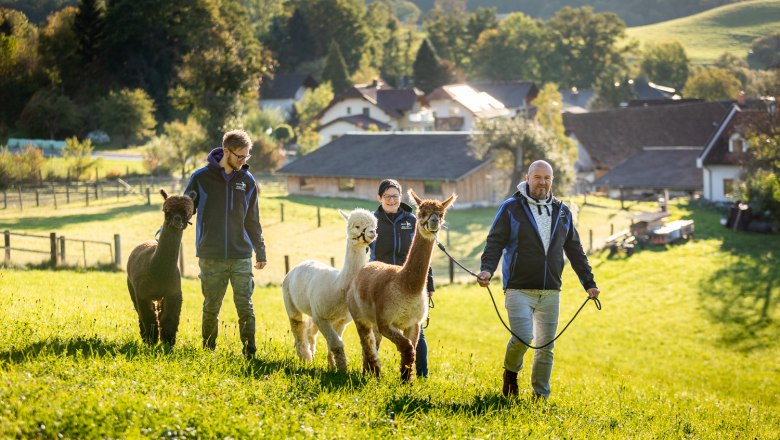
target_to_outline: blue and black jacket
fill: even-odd
[[[407,257],[416,228],[417,219],[410,206],[402,202],[394,220],[390,218],[380,205],[374,213],[377,220],[377,238],[370,246],[370,261],[378,261],[395,265],[403,265]],[[432,271],[429,267],[427,283],[427,290],[429,294],[434,292],[434,287]]]
[[[246,164],[240,169],[229,174],[219,165],[224,153],[222,148],[216,148],[209,153],[207,165],[195,171],[192,175],[184,193],[193,199],[197,215],[196,226],[196,255],[200,258],[227,259],[242,259],[251,258],[253,249],[256,254],[256,261],[266,262],[265,246],[259,216],[257,185]]]
[[[489,232],[481,260],[481,270],[494,274],[500,259],[503,255],[502,273],[504,290],[517,289],[560,290],[565,253],[585,290],[597,287],[587,257],[584,252],[569,209],[560,199],[552,198],[552,220],[550,244],[546,253],[534,218],[527,199],[519,191],[500,206]]]

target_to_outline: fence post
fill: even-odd
[[[20,185],[18,188],[19,202],[20,211],[23,211],[23,208],[22,193]]]
[[[115,251],[114,262],[116,267],[119,268],[121,267],[121,242],[120,235],[118,234],[114,234],[114,253]]]
[[[280,208],[281,222],[284,222],[284,203],[280,203]]]
[[[66,183],[66,203],[69,204],[70,202],[70,198],[69,183]]]
[[[101,187],[100,185],[101,197],[98,196],[98,192],[99,186],[98,182],[95,183],[94,191],[94,195],[96,200],[104,198],[103,189],[102,185]]]
[[[65,264],[66,258],[66,240],[64,236],[60,236],[59,238],[60,244],[60,262],[64,264]]]
[[[321,210],[319,206],[317,208],[317,226],[320,227],[321,227]]]
[[[39,195],[39,190],[37,189],[36,188],[35,193],[36,207],[38,207],[40,206]]]
[[[610,223],[610,236],[613,235],[614,235],[614,223]]]
[[[85,185],[85,199],[86,207],[90,206],[89,205],[89,187]]]
[[[150,189],[148,186],[146,189],[146,195],[147,201],[146,205],[149,206],[151,205],[151,202]]]
[[[51,265],[54,269],[57,265],[57,244],[56,233],[51,231],[50,236],[50,247],[51,261]]]
[[[285,276],[288,272],[289,274],[289,256],[287,255],[284,256],[285,270]]]
[[[5,257],[5,263],[6,265],[10,265],[11,254],[10,239],[10,231],[5,229],[4,233],[4,237]]]
[[[332,267],[335,267],[335,259],[334,257],[330,257],[330,262]]]
[[[4,190],[3,193],[4,210],[5,209],[7,209],[7,191]]]
[[[51,186],[54,203],[55,210],[59,208],[58,207],[56,191],[54,184],[52,182]]]
[[[593,230],[591,229],[589,229],[589,252],[592,252],[593,248]]]

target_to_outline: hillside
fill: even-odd
[[[666,40],[676,40],[682,43],[693,63],[698,64],[711,63],[724,52],[729,52],[740,57],[746,57],[752,41],[756,38],[767,34],[780,28],[780,0],[752,0],[717,8],[691,16],[652,25],[628,28],[628,35],[644,44]]]
[[[589,6],[593,8],[595,12],[614,12],[629,26],[636,26],[665,21],[698,13],[714,7],[735,3],[740,0],[548,0],[544,1],[532,0],[465,0],[467,8],[472,11],[480,7],[495,7],[498,13],[522,12],[532,17],[546,19],[554,15],[556,11],[566,6],[576,7]],[[437,0],[412,0],[421,10],[425,14],[432,8]]]

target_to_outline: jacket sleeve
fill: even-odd
[[[585,290],[597,287],[594,278],[590,264],[581,244],[580,238],[577,229],[572,223],[564,245],[564,250],[573,268]]]
[[[492,275],[496,270],[503,251],[509,239],[511,232],[509,213],[507,209],[507,204],[503,204],[499,209],[494,220],[487,237],[486,242],[481,258],[481,271],[487,271]]]
[[[193,211],[194,215],[197,211],[199,195],[196,179],[196,175],[194,173],[190,178],[187,186],[184,191],[183,195],[190,197],[193,201],[194,206]]]
[[[244,227],[254,247],[256,255],[256,261],[261,262],[266,262],[266,253],[261,224],[259,220],[259,212],[257,186],[253,181],[253,187],[248,199],[248,210],[244,220]]]

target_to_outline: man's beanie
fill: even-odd
[[[389,188],[392,187],[396,188],[399,192],[402,192],[401,186],[396,180],[392,179],[385,179],[380,183],[378,191],[378,196],[382,196],[385,191]]]

